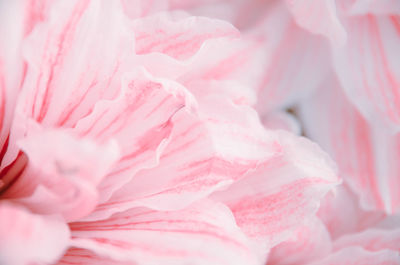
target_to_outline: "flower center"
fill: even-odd
[[[17,181],[22,174],[24,170],[26,167],[28,160],[27,156],[22,152],[19,152],[19,153],[15,160],[11,163],[2,169],[0,173],[0,196],[4,195],[7,190]],[[3,157],[2,155],[1,160]],[[2,199],[1,196],[0,199]]]

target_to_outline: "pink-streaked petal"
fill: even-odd
[[[343,11],[347,15],[366,15],[370,14],[379,15],[400,14],[400,2],[396,0],[337,0],[336,2],[339,10]]]
[[[63,222],[57,219],[33,214],[24,209],[1,201],[0,206],[0,264],[5,265],[47,264],[53,263],[61,257],[68,247],[70,233],[67,225]]]
[[[399,134],[394,135],[385,128],[371,125],[366,120],[349,101],[335,78],[327,80],[313,97],[303,102],[300,111],[306,134],[312,139],[318,143],[332,156],[339,166],[341,176],[344,180],[360,198],[361,206],[366,210],[383,210],[390,214],[396,212],[400,209],[399,184],[400,180],[399,175],[400,169],[398,165],[399,151]]]
[[[128,51],[133,52],[133,37],[127,36],[127,29],[123,23],[123,16],[117,1],[63,1],[53,1],[51,5],[43,7],[46,12],[40,16],[44,23],[36,23],[29,35],[24,41],[22,50],[26,65],[24,80],[15,108],[16,112],[11,130],[8,150],[3,159],[3,163],[7,165],[13,162],[19,153],[15,143],[25,135],[25,127],[28,119],[33,119],[47,127],[70,127],[75,126],[77,121],[90,113],[95,102],[103,98],[113,98],[119,91],[119,77],[120,57],[124,57]],[[108,17],[107,21],[101,18]]]
[[[59,265],[77,265],[81,264],[90,265],[135,265],[137,264],[132,262],[126,261],[118,261],[108,258],[99,255],[89,250],[80,248],[71,247],[65,254],[56,264]]]
[[[101,146],[87,140],[79,140],[62,131],[39,131],[18,142],[23,154],[18,157],[20,161],[25,157],[24,171],[17,176],[14,183],[2,194],[2,198],[12,200],[23,204],[36,213],[49,214],[61,213],[67,221],[75,220],[90,213],[97,204],[98,194],[96,187],[118,158],[118,149],[115,143],[111,143]],[[14,174],[11,170],[7,174]]]
[[[21,96],[19,110],[40,123],[52,126],[74,126],[78,120],[88,114],[96,101],[115,97],[118,92],[119,85],[118,80],[122,57],[127,56],[129,52],[133,52],[134,41],[133,36],[129,36],[127,26],[124,22],[123,12],[117,1],[57,1],[51,7],[50,14],[47,20],[36,27],[25,42],[23,51],[29,67],[23,92]],[[102,19],[107,16],[107,20]]]
[[[262,122],[264,126],[268,129],[276,130],[281,129],[279,130],[284,130],[294,133],[292,134],[300,135],[301,133],[301,126],[299,122],[295,116],[288,112],[282,111],[278,111],[274,112],[271,112],[267,114],[262,117]]]
[[[72,234],[72,245],[76,247],[90,250],[101,256],[119,261],[130,261],[135,264],[141,265],[154,264],[241,264],[258,264],[254,256],[247,246],[247,241],[245,237],[236,225],[233,217],[227,206],[209,201],[203,201],[179,211],[167,212],[159,212],[143,208],[135,208],[125,212],[119,213],[106,220],[94,222],[83,222],[71,224]]]
[[[342,25],[336,12],[335,0],[307,0],[303,1],[295,0],[286,0],[286,4],[293,15],[296,22],[299,25],[312,33],[324,35],[326,37],[333,43],[337,45],[343,45],[346,41],[346,32]]]
[[[267,53],[263,58],[266,64],[263,69],[263,73],[256,85],[258,96],[257,110],[263,115],[267,114],[269,111],[289,106],[308,95],[312,91],[317,88],[326,75],[329,69],[329,47],[327,41],[320,36],[314,36],[297,26],[290,14],[286,9],[283,2],[275,1],[270,4],[268,9],[264,15],[265,17],[253,30],[248,33],[250,36],[254,36],[261,39],[263,49]]]
[[[120,0],[125,13],[127,16],[133,19],[147,16],[157,12],[164,11],[168,9],[168,1],[166,0]]]
[[[383,250],[375,252],[371,252],[367,251],[362,248],[358,247],[349,247],[341,250],[332,254],[321,260],[312,263],[309,265],[362,265],[398,265],[400,262],[400,258],[399,253],[394,251],[388,250]]]
[[[156,166],[160,155],[171,136],[171,132],[174,127],[173,117],[181,110],[191,113],[196,107],[196,102],[193,96],[181,85],[171,80],[156,78],[151,75],[143,68],[132,68],[131,72],[124,74],[122,78],[122,93],[114,100],[105,100],[97,102],[92,113],[79,121],[74,130],[81,136],[90,137],[101,143],[111,138],[117,141],[121,150],[121,158],[117,164],[100,184],[101,196],[101,202],[107,201],[114,191],[118,189],[131,180],[138,171]]]
[[[245,84],[256,90],[259,94],[259,100],[257,108],[263,115],[272,109],[286,107],[304,97],[320,83],[329,69],[329,45],[322,36],[316,36],[298,27],[283,1],[262,1],[258,0],[250,1],[215,1],[172,1],[172,8],[179,8],[183,7],[193,14],[219,18],[228,20],[241,30],[242,38],[255,43],[247,48],[243,47],[241,51],[235,52],[230,60],[226,60],[224,70],[233,75],[220,75],[242,80],[242,76],[247,76]],[[235,42],[229,41],[224,45],[227,50],[214,52],[207,51],[207,58],[213,58],[216,62]],[[243,59],[239,60],[238,54],[241,54]],[[215,68],[219,71],[212,70],[216,73],[221,71]]]
[[[265,62],[265,51],[260,41],[252,39],[245,39],[229,36],[212,38],[205,40],[195,54],[186,60],[179,60],[164,53],[148,53],[139,55],[134,58],[134,63],[139,63],[145,67],[153,75],[165,78],[176,80],[190,89],[190,83],[200,81],[208,81],[212,80],[223,81],[231,80],[253,89],[259,84],[264,72]],[[222,24],[224,27],[230,24],[216,20],[209,20],[210,24],[216,23],[216,25]],[[185,27],[184,20],[178,20],[174,22],[181,28]],[[160,26],[159,30],[164,31],[168,30]],[[195,29],[200,32],[200,29]]]
[[[21,42],[28,30],[27,26],[30,15],[29,13],[34,9],[30,10],[28,1],[15,1],[8,3],[2,0],[0,3],[0,35],[2,36],[0,40],[0,155],[2,158],[9,147],[9,132],[14,111],[16,99],[19,91],[23,83],[26,67],[23,62],[21,54]],[[0,167],[2,168],[6,167],[10,162],[2,159]],[[16,152],[16,148],[11,147]]]
[[[342,49],[336,49],[334,55],[336,72],[347,95],[350,100],[361,112],[366,118],[378,126],[389,126],[397,131],[400,127],[400,94],[399,90],[400,80],[400,58],[397,47],[400,45],[400,18],[397,16],[379,16],[368,15],[347,19],[346,24],[349,34],[349,41]]]
[[[317,218],[313,218],[303,226],[298,228],[293,239],[282,243],[273,248],[269,256],[267,265],[272,265],[276,264],[283,265],[287,265],[308,264],[312,261],[322,258],[330,253],[332,249],[332,245],[330,236],[324,224]]]
[[[221,20],[211,19],[203,17],[188,17],[182,14],[166,13],[156,15],[137,20],[133,22],[132,27],[135,34],[135,49],[137,54],[145,54],[155,52],[166,54],[177,59],[186,59],[194,55],[205,41],[216,38],[238,38],[239,32],[230,24]]]
[[[381,212],[370,211],[366,211],[361,208],[358,197],[354,194],[348,186],[344,183],[337,188],[333,194],[333,192],[328,194],[321,203],[318,213],[319,218],[323,221],[329,231],[332,238],[335,239],[346,234],[359,232],[382,221],[385,216],[385,214]]]
[[[257,247],[265,250],[293,237],[299,227],[315,215],[320,201],[326,193],[339,183],[332,162],[327,155],[320,150],[316,145],[304,138],[298,138],[284,131],[277,131],[280,138],[276,143],[280,145],[281,153],[259,165],[257,169],[225,190],[212,195],[212,198],[223,201],[230,207],[239,225],[247,235],[257,242]]]
[[[344,248],[352,246],[359,246],[369,251],[377,251],[385,249],[388,249],[396,251],[400,251],[400,225],[395,229],[380,229],[372,228],[361,232],[356,234],[345,235],[341,237],[335,241],[333,246],[335,251]]]
[[[137,173],[131,181],[115,193],[108,202],[101,204],[90,218],[102,218],[116,212],[135,206],[143,206],[160,210],[171,210],[180,209],[195,201],[207,196],[213,192],[224,187],[241,178],[249,171],[256,168],[259,163],[272,158],[281,151],[275,134],[266,132],[259,120],[256,112],[246,105],[237,105],[229,98],[224,98],[219,94],[210,94],[199,97],[199,108],[197,113],[190,112],[186,109],[179,110],[170,120],[172,128],[170,139],[159,159],[159,163],[156,167],[143,170]]]

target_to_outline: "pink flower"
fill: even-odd
[[[1,171],[0,198],[0,264],[222,264],[264,264],[269,250],[297,233],[298,229],[314,218],[320,201],[338,182],[331,160],[314,143],[283,131],[265,130],[251,105],[255,103],[254,74],[260,71],[258,41],[241,39],[238,31],[228,23],[218,20],[191,16],[178,12],[147,15],[144,9],[123,9],[118,1],[62,1],[17,1],[2,3],[0,32],[3,36],[0,43],[0,83],[1,93],[0,122]]]

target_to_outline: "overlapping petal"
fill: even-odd
[[[118,158],[118,149],[115,143],[111,143],[101,146],[87,140],[81,140],[75,139],[65,132],[59,131],[44,131],[38,130],[19,142],[22,151],[6,174],[13,175],[20,173],[14,177],[12,185],[2,194],[2,198],[23,204],[34,212],[44,214],[62,214],[67,221],[76,220],[90,213],[97,204],[99,195],[96,187],[110,169],[113,164]],[[21,170],[16,170],[17,165]]]
[[[343,45],[346,41],[346,32],[342,25],[336,12],[335,0],[308,0],[304,1],[292,0],[286,0],[286,4],[293,15],[295,20],[297,24],[311,32],[315,34],[319,34],[323,35],[329,39],[333,43],[337,45]]]
[[[0,263],[6,265],[44,264],[50,264],[55,262],[63,255],[67,248],[70,234],[68,227],[64,222],[56,218],[46,217],[39,215],[33,214],[23,208],[2,201],[0,204]]]
[[[361,203],[364,209],[377,209],[384,210],[388,213],[398,212],[399,208],[398,186],[399,180],[399,175],[397,159],[399,155],[397,145],[399,135],[387,131],[384,127],[378,128],[369,123],[346,98],[337,81],[333,79],[325,81],[325,87],[319,91],[317,95],[302,105],[302,114],[307,134],[329,152],[339,165],[341,176],[360,197]]]
[[[400,96],[398,87],[400,83],[400,58],[396,49],[400,44],[400,20],[398,16],[379,16],[367,15],[351,18],[345,21],[346,27],[349,33],[349,39],[346,45],[334,53],[335,65],[335,69],[340,81],[350,100],[368,120],[377,126],[388,126],[397,132],[400,124]]]
[[[400,3],[395,0],[354,0],[337,0],[337,5],[339,10],[341,11],[346,15],[354,16],[361,15],[366,15],[370,14],[379,15],[388,15],[393,14],[391,15],[399,14],[400,10]]]
[[[344,264],[355,265],[359,264],[372,265],[394,265],[399,264],[400,260],[399,254],[397,252],[389,250],[383,250],[375,252],[366,251],[362,248],[358,247],[348,247],[350,248],[345,248],[328,256],[321,260],[311,263],[313,265],[335,265]]]
[[[72,232],[72,244],[76,247],[90,250],[99,255],[112,260],[130,262],[134,264],[218,264],[258,264],[256,259],[248,247],[246,238],[236,225],[232,215],[227,207],[221,204],[208,201],[203,201],[179,211],[165,212],[151,210],[144,208],[136,208],[114,215],[106,220],[94,222],[81,222],[71,224]]]
[[[347,234],[357,233],[377,224],[377,223],[385,218],[385,214],[378,211],[369,211],[363,210],[360,204],[359,199],[345,183],[336,189],[335,193],[328,194],[321,203],[318,213],[318,217],[322,220],[329,232],[332,239],[336,239]]]
[[[122,12],[116,2],[76,1],[56,1],[43,9],[42,22],[37,22],[24,42],[22,51],[26,64],[26,72],[21,84],[21,91],[14,106],[15,112],[8,149],[3,158],[5,165],[12,163],[18,154],[17,141],[25,136],[28,119],[32,119],[46,127],[70,127],[75,126],[77,121],[90,113],[96,100],[111,98],[118,94],[119,84],[118,68],[120,64],[121,56],[126,55],[127,51],[133,50],[133,37],[127,36],[126,29],[121,20],[123,20]],[[110,20],[104,21],[102,16],[107,16]]]
[[[78,122],[75,130],[79,135],[93,138],[101,142],[111,138],[116,140],[121,148],[121,158],[118,163],[99,186],[101,193],[101,202],[107,201],[111,196],[113,192],[129,182],[138,171],[156,166],[160,155],[166,144],[170,140],[173,129],[175,125],[173,121],[174,116],[181,110],[191,113],[196,108],[196,102],[192,95],[182,86],[174,81],[155,78],[142,68],[136,68],[123,76],[122,85],[122,91],[119,97],[113,100],[106,100],[97,102],[92,113]]]
[[[193,112],[183,109],[177,112],[171,119],[172,129],[170,139],[159,158],[159,162],[157,166],[138,172],[134,178],[111,197],[109,201],[100,205],[92,217],[96,218],[136,206],[144,206],[160,210],[166,210],[180,209],[195,201],[207,196],[213,192],[229,185],[241,178],[249,171],[256,168],[263,161],[271,158],[280,151],[273,134],[266,133],[259,120],[255,111],[245,105],[236,105],[231,98],[223,98],[218,94],[211,93],[199,98],[198,112]]]
[[[211,197],[220,200],[228,205],[232,211],[239,225],[248,236],[255,240],[259,251],[265,251],[274,246],[295,236],[296,231],[311,219],[316,212],[321,198],[332,188],[339,183],[330,159],[316,146],[305,139],[300,139],[281,130],[276,143],[280,146],[281,152],[276,154],[274,158],[264,162],[253,172],[244,178],[238,181],[226,190],[217,193]]]
[[[290,106],[308,95],[311,91],[315,90],[327,74],[329,70],[329,54],[328,43],[320,36],[314,36],[301,28],[297,25],[289,12],[282,2],[277,1],[270,3],[265,13],[263,18],[249,34],[253,34],[261,39],[267,55],[264,58],[266,65],[262,75],[257,86],[258,96],[257,109],[263,116],[270,111]]]
[[[139,55],[134,58],[135,63],[140,63],[154,75],[175,80],[186,86],[192,82],[202,80],[234,80],[253,89],[258,82],[263,71],[265,51],[261,47],[262,43],[253,39],[241,39],[238,31],[230,24],[221,20],[198,17],[190,17],[179,12],[177,13],[162,13],[143,19],[134,21],[132,26],[138,33],[136,39],[136,51]],[[149,28],[145,33],[142,28]]]
[[[308,264],[315,260],[323,258],[332,251],[332,244],[330,235],[324,224],[317,218],[313,218],[303,226],[299,227],[292,240],[282,243],[272,249],[268,259],[268,265],[279,264],[285,265],[294,264]]]

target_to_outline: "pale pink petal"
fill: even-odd
[[[259,112],[263,114],[272,109],[286,107],[307,95],[311,91],[321,82],[329,69],[329,50],[328,44],[322,36],[315,36],[298,27],[283,1],[262,1],[258,0],[248,1],[216,1],[172,1],[178,8],[182,7],[197,15],[209,16],[228,20],[241,30],[242,38],[250,42],[241,49],[235,48],[239,52],[232,53],[231,59],[222,61],[225,64],[217,64],[217,68],[213,68],[211,73],[219,73],[222,69],[231,75],[207,75],[213,78],[228,77],[238,79],[259,93],[259,101],[257,105]],[[213,58],[216,62],[230,49],[234,48],[232,41],[227,41],[223,49],[216,52],[205,51],[209,55],[205,58]]]
[[[332,156],[339,166],[341,176],[360,198],[361,206],[367,210],[384,210],[388,213],[396,212],[400,209],[399,184],[400,180],[399,175],[400,170],[398,162],[399,155],[399,134],[393,135],[383,127],[371,126],[352,104],[348,101],[336,79],[332,78],[327,80],[316,95],[308,100],[303,102],[301,110],[304,127],[306,134],[322,146]]]
[[[106,141],[111,138],[117,141],[121,150],[121,158],[117,164],[100,184],[101,196],[100,201],[104,202],[108,200],[114,191],[118,189],[131,180],[138,171],[156,166],[160,155],[171,136],[171,132],[174,128],[173,118],[180,110],[190,112],[195,109],[196,102],[191,94],[181,85],[173,81],[154,77],[142,68],[132,68],[131,72],[124,74],[122,78],[122,93],[114,100],[105,100],[97,102],[91,114],[80,120],[74,130],[81,136],[89,137],[101,142]]]
[[[216,38],[237,38],[240,32],[228,23],[221,20],[210,19],[205,17],[190,17],[176,13],[163,13],[157,15],[139,19],[133,22],[132,27],[135,34],[135,49],[137,54],[145,54],[155,52],[166,54],[177,59],[186,59],[194,55],[205,41]]]
[[[399,14],[400,12],[400,2],[396,0],[336,0],[338,8],[347,15],[361,15],[374,14],[378,15]]]
[[[135,265],[137,264],[129,261],[118,261],[108,258],[99,255],[89,250],[79,248],[71,247],[60,260],[55,264],[60,265],[69,265],[73,264],[79,265],[77,264],[94,265]]]
[[[264,13],[265,18],[251,31],[247,33],[261,39],[263,49],[267,54],[263,58],[266,64],[256,86],[258,93],[258,97],[257,110],[263,115],[268,113],[269,111],[289,106],[308,95],[312,91],[317,88],[326,75],[329,69],[329,47],[327,42],[320,36],[314,36],[297,26],[290,14],[286,9],[283,2],[275,1],[270,4],[268,10]]]
[[[394,251],[388,250],[383,250],[375,252],[370,252],[363,249],[359,247],[349,247],[341,250],[332,254],[321,260],[311,263],[310,265],[365,265],[398,265],[400,262],[400,258],[399,253]]]
[[[166,0],[120,0],[122,4],[125,14],[131,18],[135,18],[144,17],[152,14],[157,12],[164,11],[168,9],[168,1]]]
[[[33,119],[47,127],[73,127],[79,119],[89,114],[95,102],[102,98],[111,98],[118,94],[120,57],[125,56],[128,51],[133,52],[133,37],[127,36],[127,29],[123,23],[122,11],[115,1],[62,1],[53,1],[42,18],[46,23],[37,23],[23,43],[23,52],[27,67],[21,92],[16,103],[16,114],[11,131],[9,151],[5,155],[3,163],[10,164],[18,156],[18,150],[14,144],[25,135],[27,120]],[[104,15],[108,20],[101,19]]]
[[[137,35],[141,38],[136,38],[136,51],[140,54],[133,59],[133,63],[140,63],[154,75],[176,80],[186,86],[195,81],[204,80],[235,80],[253,89],[260,81],[265,63],[265,52],[260,41],[253,39],[241,39],[236,29],[228,23],[218,20],[205,18],[193,17],[173,13],[176,15],[164,14],[150,17],[145,20],[138,20],[134,25],[139,28],[142,35]],[[150,33],[143,29],[144,26],[151,29]],[[154,31],[158,34],[150,34]]]
[[[23,52],[29,67],[23,92],[21,96],[19,110],[41,123],[54,126],[74,126],[78,120],[88,114],[96,101],[100,99],[114,97],[118,92],[118,70],[120,70],[122,57],[133,51],[133,36],[129,36],[122,11],[116,1],[86,1],[57,1],[51,6],[50,15],[46,22],[38,25],[33,31],[25,43]]]
[[[203,201],[179,211],[169,212],[159,212],[143,208],[136,208],[114,215],[106,220],[94,222],[83,222],[71,224],[73,246],[90,250],[101,256],[118,261],[130,261],[135,264],[141,265],[154,264],[216,264],[239,264],[259,264],[247,246],[247,240],[236,225],[233,216],[226,206],[208,201]]]
[[[21,203],[36,213],[49,214],[61,213],[67,221],[75,220],[90,213],[97,204],[98,194],[96,187],[111,167],[118,157],[118,150],[115,144],[111,143],[101,146],[87,140],[78,140],[61,131],[39,131],[30,135],[18,143],[22,151],[17,159],[17,163],[24,163],[17,172],[19,175],[14,176],[13,183],[2,195],[2,199],[6,199]],[[7,173],[11,175],[15,174],[16,169],[10,169]],[[19,164],[12,164],[16,168]]]
[[[342,25],[336,12],[335,0],[305,0],[301,1],[297,0],[286,0],[286,4],[293,15],[296,22],[299,25],[312,33],[324,35],[326,37],[333,43],[337,45],[343,45],[346,41],[346,32]]]
[[[304,226],[307,221],[314,216],[318,208],[319,202],[327,192],[339,183],[331,160],[314,144],[304,138],[298,138],[284,131],[279,131],[280,138],[276,141],[281,150],[274,158],[264,162],[253,172],[235,183],[226,190],[217,193],[211,197],[220,200],[230,207],[239,225],[248,236],[255,240],[258,249],[268,249],[293,237],[298,229]]]
[[[295,116],[288,112],[282,111],[274,111],[276,112],[271,112],[267,114],[262,117],[262,122],[264,126],[268,129],[276,130],[279,129],[288,131],[294,133],[292,134],[300,135],[301,133],[301,126],[299,122]]]
[[[321,203],[318,215],[324,223],[329,231],[332,238],[335,239],[345,234],[359,232],[382,221],[385,216],[383,212],[366,211],[361,208],[358,197],[356,196],[346,184],[342,184],[334,192],[328,194]]]
[[[26,25],[25,21],[29,15],[26,7],[27,5],[27,1],[13,1],[9,3],[2,1],[0,3],[0,35],[2,36],[0,40],[0,151],[0,156],[3,157],[9,146],[9,132],[14,111],[16,98],[23,83],[25,65],[23,63],[21,52],[21,40],[24,38],[26,30]],[[7,162],[2,159],[0,167],[3,168],[7,166]]]
[[[135,206],[145,206],[150,208],[167,210],[180,209],[199,199],[207,196],[211,193],[224,187],[241,178],[249,171],[256,168],[258,164],[273,157],[281,151],[275,134],[266,132],[262,126],[255,111],[245,105],[236,105],[231,98],[223,98],[220,91],[214,94],[210,93],[198,98],[199,108],[197,112],[191,112],[186,109],[179,110],[170,120],[172,128],[170,139],[159,159],[159,163],[156,167],[142,170],[135,175],[129,183],[114,193],[110,200],[100,205],[92,216],[88,217],[92,220],[106,217],[113,213]]]
[[[68,246],[70,232],[67,225],[63,222],[57,219],[33,214],[22,208],[14,206],[3,201],[0,205],[0,263],[3,265],[15,265],[38,264],[50,264],[58,260],[66,250]]]
[[[400,228],[398,223],[398,227],[395,229],[382,229],[372,228],[359,233],[355,234],[344,235],[334,242],[334,250],[338,250],[344,248],[352,246],[360,246],[369,251],[378,251],[384,249],[388,249],[396,251],[400,251]]]
[[[289,265],[308,264],[312,261],[322,258],[330,253],[332,249],[332,245],[330,236],[324,224],[317,218],[313,218],[310,222],[308,222],[303,226],[298,228],[293,238],[286,242],[281,243],[272,249],[268,259],[268,265],[272,265],[276,264],[283,265]]]
[[[388,125],[397,130],[399,129],[400,119],[400,93],[398,88],[400,83],[400,58],[397,47],[400,45],[400,20],[398,16],[376,16],[369,15],[352,18],[345,21],[349,34],[349,40],[343,48],[334,50],[335,68],[340,81],[350,100],[361,112],[366,118],[378,126]]]

